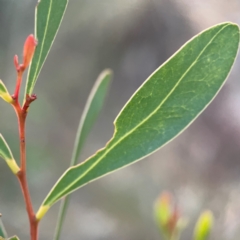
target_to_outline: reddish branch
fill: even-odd
[[[20,170],[17,175],[22,190],[30,225],[30,232],[31,240],[38,240],[38,222],[35,215],[33,208],[29,190],[27,181],[26,168],[26,154],[25,131],[25,125],[27,114],[28,109],[32,101],[36,100],[36,95],[31,96],[27,95],[23,107],[20,106],[19,101],[19,93],[22,81],[22,76],[24,71],[27,67],[32,59],[36,44],[36,42],[32,34],[27,39],[24,46],[23,55],[23,64],[19,65],[17,56],[14,57],[14,62],[17,73],[17,79],[15,91],[12,97],[14,101],[12,104],[16,113],[18,120],[19,131],[20,147],[20,161],[21,163]]]

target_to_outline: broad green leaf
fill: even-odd
[[[11,237],[7,240],[18,240],[20,239],[16,236],[12,236],[14,237]]]
[[[235,60],[238,49],[239,41],[239,29],[237,25],[230,23],[222,23],[211,28],[199,34],[189,41],[176,53],[153,73],[133,95],[119,114],[114,123],[115,127],[114,135],[104,148],[99,151],[84,162],[75,166],[69,168],[61,177],[52,189],[44,201],[40,208],[37,216],[41,218],[48,209],[56,202],[60,199],[86,184],[118,169],[133,163],[149,155],[167,143],[186,129],[207,106],[216,95],[225,81]]]
[[[29,68],[26,86],[25,95],[28,94],[30,95],[32,92],[39,74],[49,52],[57,33],[64,15],[67,6],[68,0],[40,0],[36,6],[35,17],[35,38],[39,41],[35,51],[31,64]]]
[[[0,239],[3,238],[7,238],[7,234],[4,226],[0,217]],[[0,216],[1,218],[1,213]]]
[[[86,139],[94,123],[102,108],[109,86],[112,75],[112,71],[107,69],[102,72],[97,79],[92,89],[86,104],[81,118],[76,136],[72,157],[70,165],[72,166],[76,164],[80,154],[81,150]],[[67,198],[63,199],[60,207],[58,220],[54,238],[54,240],[59,240],[60,234],[62,227],[64,218],[66,213],[69,200],[69,197],[65,197]]]
[[[207,240],[209,237],[210,232],[213,226],[213,222],[214,220],[213,215],[211,211],[204,211],[200,216],[196,224],[194,232],[194,240]]]
[[[17,174],[20,169],[17,164],[8,145],[2,135],[1,133],[0,136],[0,157],[1,157],[5,160],[9,167],[15,175],[16,174]]]

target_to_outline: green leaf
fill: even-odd
[[[4,226],[0,217],[0,239],[3,238],[7,238],[7,234]],[[1,218],[1,213],[0,216]]]
[[[35,51],[31,64],[29,68],[26,86],[25,93],[30,95],[32,92],[39,74],[49,52],[57,33],[64,15],[67,6],[68,0],[40,0],[36,8],[35,15],[35,38],[39,41]]]
[[[71,166],[76,164],[80,154],[80,152],[87,137],[91,129],[103,106],[104,101],[108,90],[112,74],[111,70],[106,69],[100,74],[95,83],[92,89],[84,109],[79,125],[74,145],[73,153],[71,162]]]
[[[0,82],[0,97],[4,100],[9,103],[12,103],[13,101],[13,99],[9,93],[5,85],[2,81],[1,79]]]
[[[14,237],[11,237],[7,240],[18,240],[20,239],[16,236],[12,236]]]
[[[9,167],[15,175],[16,174],[17,174],[20,169],[17,164],[8,145],[4,138],[3,137],[1,133],[0,135],[0,157],[1,157],[5,160]]]
[[[99,151],[84,162],[68,169],[61,177],[47,196],[39,210],[38,215],[42,217],[47,210],[56,202],[60,199],[88,183],[114,171],[133,163],[151,154],[177,136],[187,128],[209,104],[219,91],[230,71],[237,54],[239,42],[239,29],[237,25],[230,23],[222,23],[204,31],[196,36],[188,42],[176,53],[153,73],[133,95],[119,114],[114,123],[115,127],[114,135],[104,148]]]
[[[81,150],[86,139],[94,123],[102,108],[109,86],[112,75],[112,71],[107,69],[100,74],[95,83],[92,89],[84,109],[79,125],[76,137],[70,165],[72,166],[76,164],[80,154]],[[69,200],[69,197],[65,197],[67,198],[63,199],[60,207],[57,225],[55,233],[54,240],[58,240],[60,236],[64,218],[66,213]]]

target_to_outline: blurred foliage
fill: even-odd
[[[154,206],[154,212],[155,218],[157,225],[165,240],[180,240],[181,238],[180,236],[187,226],[187,222],[186,218],[182,216],[180,208],[181,208],[174,200],[173,196],[168,192],[163,192],[159,197],[156,202]],[[196,240],[208,240],[211,231],[213,226],[213,215],[211,211],[205,211],[201,213],[201,214],[195,226],[193,236],[189,239]]]
[[[194,234],[194,240],[207,240],[209,238],[210,232],[213,226],[213,215],[211,211],[204,211],[200,216],[196,224]]]

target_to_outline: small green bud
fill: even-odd
[[[213,225],[213,221],[214,221],[213,215],[211,211],[204,211],[200,216],[196,224],[194,232],[194,240],[207,240],[208,238]]]
[[[166,238],[171,238],[176,235],[179,229],[178,228],[178,224],[180,215],[177,206],[173,203],[173,199],[171,194],[167,192],[163,192],[160,196],[158,200],[156,201],[154,209],[155,216],[156,222],[159,228]]]
[[[154,209],[156,220],[159,225],[166,225],[169,220],[170,220],[172,211],[172,205],[171,207],[172,201],[172,197],[169,192],[165,192],[160,195],[160,196],[157,200],[155,204],[155,208]]]

